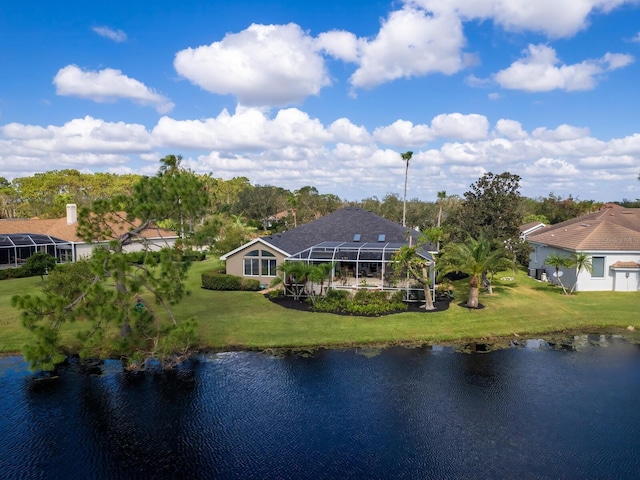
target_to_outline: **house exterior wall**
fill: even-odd
[[[271,272],[267,272],[263,271],[263,260],[267,261],[275,259],[275,263],[276,267],[284,262],[286,257],[275,249],[262,243],[254,243],[230,256],[226,259],[226,273],[231,275],[258,280],[263,285],[268,286],[275,277],[275,269]],[[245,260],[250,261],[255,259],[258,261],[258,272],[252,271],[251,274],[245,274]],[[257,251],[259,255],[253,256],[249,256],[248,254]],[[263,255],[263,252],[267,252],[274,256]]]
[[[640,291],[640,271],[637,269],[616,269],[613,271],[614,279],[614,291],[635,292]]]
[[[95,246],[94,244],[81,243],[77,243],[75,246],[76,255],[75,256],[75,260],[79,260],[83,258],[89,258],[92,254],[93,250]]]
[[[124,247],[124,252],[128,253],[133,252],[141,251],[148,247],[152,251],[157,251],[167,247],[174,247],[176,239],[172,238],[164,239],[155,240],[149,240],[146,244],[141,242],[134,242]],[[74,244],[75,248],[75,259],[90,258],[95,248],[106,244],[106,242],[98,242],[96,243],[78,243]]]
[[[591,257],[604,257],[604,276],[596,277],[591,273],[583,270],[579,274],[577,280],[576,291],[640,291],[640,273],[632,269],[628,270],[612,269],[610,267],[617,262],[633,262],[640,263],[640,252],[592,251],[583,252]],[[545,259],[550,255],[555,253],[569,257],[575,252],[547,246],[533,244],[534,250],[530,257],[529,269],[544,269],[549,281],[555,284],[559,282],[552,276],[556,268],[544,264]],[[563,284],[569,289],[576,283],[576,268],[562,268],[563,274],[561,278]],[[629,277],[625,275],[629,271]]]

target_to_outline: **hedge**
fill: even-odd
[[[23,278],[27,277],[34,276],[26,269],[22,267],[18,267],[16,268],[9,268],[0,270],[0,280],[10,279],[15,278]]]
[[[261,287],[260,281],[253,279],[247,279],[233,275],[214,273],[205,273],[201,275],[202,283],[202,288],[213,290],[240,291],[259,291]]]

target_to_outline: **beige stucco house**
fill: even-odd
[[[334,266],[332,280],[335,288],[371,288],[396,289],[389,265],[392,254],[404,245],[417,243],[420,233],[383,218],[369,211],[356,207],[345,207],[318,219],[282,233],[257,238],[220,257],[226,264],[226,273],[259,280],[266,287],[277,276],[277,267],[285,261],[301,261],[314,264],[331,262]],[[432,264],[435,245],[428,244],[417,252]]]

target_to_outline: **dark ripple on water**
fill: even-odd
[[[321,478],[458,478],[476,476],[487,478],[636,478],[640,467],[640,415],[636,406],[640,391],[640,348],[615,338],[579,339],[571,350],[550,349],[545,341],[522,342],[522,348],[468,355],[441,348],[335,351],[320,351],[308,358],[289,354],[278,357],[242,352],[203,356],[191,371],[168,375],[124,375],[116,363],[105,363],[103,376],[86,376],[70,367],[58,380],[34,389],[20,357],[0,359],[0,479],[63,478],[127,479],[132,478]]]

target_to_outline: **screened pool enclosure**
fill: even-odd
[[[348,289],[369,288],[393,291],[400,290],[406,291],[406,299],[417,301],[424,298],[423,288],[405,275],[397,275],[393,267],[397,268],[392,259],[393,255],[406,243],[340,242],[332,242],[328,241],[320,243],[287,258],[291,262],[300,261],[314,265],[325,263],[332,263],[333,267],[327,286],[329,288]],[[431,285],[435,285],[435,275],[433,258],[430,253],[425,250],[418,250],[418,254],[425,259],[429,267],[429,274]]]
[[[26,259],[37,252],[43,252],[47,253],[61,262],[73,261],[73,247],[71,243],[48,235],[38,234],[0,234],[0,268],[15,268],[25,263]]]

